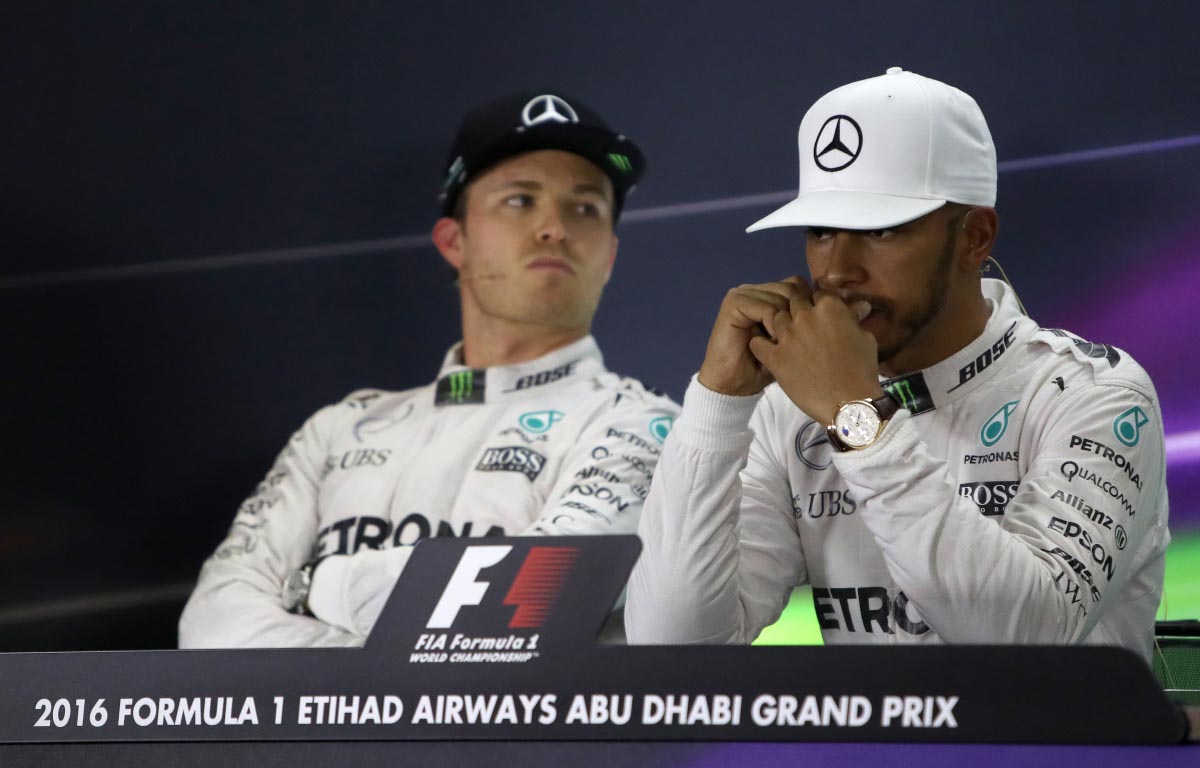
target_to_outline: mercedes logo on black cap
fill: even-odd
[[[836,115],[827,119],[818,133],[814,147],[814,159],[818,167],[828,172],[835,172],[844,169],[853,163],[860,154],[863,141],[862,131],[856,121],[845,115]]]
[[[530,127],[544,122],[571,123],[579,123],[579,118],[574,109],[563,98],[550,94],[544,94],[536,97],[528,102],[522,110],[521,118],[524,124]]]

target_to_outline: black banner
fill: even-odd
[[[1182,717],[1139,657],[1123,649],[973,646],[871,647],[635,647],[598,645],[595,640],[639,552],[637,537],[433,539],[418,546],[365,648],[0,654],[0,742],[403,740],[694,740],[978,742],[1157,744],[1176,743],[1185,735]]]

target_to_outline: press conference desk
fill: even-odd
[[[358,649],[264,649],[0,654],[0,768],[18,765],[246,765],[261,768],[332,763],[356,765],[688,765],[907,764],[1004,765],[1200,765],[1200,746],[1177,746],[1189,731],[1182,709],[1165,695],[1142,659],[1123,649],[1092,647],[918,646],[912,647],[637,647],[596,645],[595,638],[638,552],[633,536],[555,539],[446,540],[418,547],[365,647]],[[531,564],[551,555],[570,563],[549,591],[538,592],[536,610],[524,610]],[[468,551],[491,546],[483,568]]]

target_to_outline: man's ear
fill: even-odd
[[[456,219],[449,217],[441,217],[435,224],[432,230],[432,240],[442,257],[453,267],[457,270],[461,270],[463,266],[463,250],[462,245],[463,233],[461,224]]]
[[[619,242],[617,237],[614,234],[608,260],[608,270],[606,274],[605,281],[606,285],[610,278],[617,254]]]
[[[967,211],[962,220],[961,227],[966,247],[959,260],[959,266],[964,272],[977,273],[991,252],[997,238],[999,226],[997,213],[993,207],[975,207]]]

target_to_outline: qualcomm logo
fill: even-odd
[[[664,442],[673,425],[674,417],[667,416],[656,418],[650,421],[648,428],[651,434],[660,444]]]
[[[519,423],[522,429],[534,434],[541,434],[546,432],[557,422],[564,418],[564,414],[556,410],[545,410],[522,414],[519,418]]]
[[[1123,412],[1114,420],[1113,428],[1116,438],[1127,447],[1135,447],[1139,442],[1141,428],[1149,423],[1149,419],[1140,407],[1135,406]]]
[[[993,446],[1004,436],[1009,424],[1009,417],[1017,407],[1020,401],[1011,401],[1006,403],[991,416],[981,429],[980,436],[983,445],[989,447]]]
[[[541,626],[557,600],[579,554],[578,548],[557,546],[533,546],[527,555],[503,601],[503,605],[516,607],[508,628],[536,629]],[[480,545],[466,547],[426,625],[429,629],[449,629],[463,607],[480,605],[492,582],[477,579],[480,572],[501,562],[514,548],[510,545]]]

